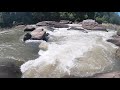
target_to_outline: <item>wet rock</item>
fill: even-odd
[[[108,31],[106,29],[103,25],[99,24],[96,22],[94,21],[96,20],[89,19],[87,20],[83,20],[82,25],[83,28],[89,30],[97,30]]]
[[[48,46],[47,42],[44,41],[40,43],[39,48],[44,51],[48,50]]]
[[[116,59],[119,60],[120,60],[120,49],[119,47],[116,51],[115,56]]]
[[[97,21],[96,23],[95,20],[89,19],[86,20],[83,20],[82,25],[82,27],[86,29],[91,30],[96,26],[98,25]]]
[[[114,30],[119,30],[120,28],[120,26],[118,25],[107,23],[103,23],[101,24],[107,28],[107,29]]]
[[[31,39],[36,40],[45,40],[45,38],[47,35],[45,30],[43,29],[37,28],[39,29],[36,29],[30,33],[32,37],[31,38]]]
[[[120,38],[117,38],[113,39],[108,39],[107,42],[110,42],[116,45],[116,46],[120,46]]]
[[[25,34],[24,38],[23,39],[24,41],[32,39],[30,40],[43,40],[47,41],[48,40],[47,36],[50,34],[46,33],[46,31],[42,28],[38,28],[33,31],[29,33]]]
[[[36,26],[34,25],[27,25],[24,29],[24,31],[32,31],[36,29]]]
[[[48,26],[39,26],[35,29],[44,29],[46,31],[54,31],[55,29],[55,28]]]
[[[81,27],[77,28],[79,27],[71,27],[66,30],[79,30],[84,32],[85,33],[89,33]]]
[[[37,22],[36,26],[48,26],[58,28],[68,28],[69,26],[58,22],[52,21],[43,21],[38,23]]]
[[[120,30],[118,30],[117,33],[118,36],[120,36]]]
[[[116,35],[113,35],[112,38],[120,38],[120,36]]]
[[[39,22],[35,25],[38,26],[48,26],[47,22],[45,21],[41,21],[43,22]]]
[[[105,27],[101,25],[98,25],[94,27],[93,30],[99,30],[108,32],[106,28]]]
[[[93,78],[120,78],[120,72],[119,71],[116,71],[112,72],[104,73],[100,74],[96,74]]]
[[[21,78],[22,73],[21,73],[20,69],[20,65],[21,65],[25,62],[13,60],[12,59],[8,60],[4,59],[6,60],[1,60],[0,63],[0,78]]]
[[[110,42],[116,45],[116,46],[120,46],[120,36],[116,35],[114,35],[113,34],[112,39],[108,39],[107,42]]]
[[[65,24],[72,24],[72,21],[66,20],[60,20],[60,23]]]

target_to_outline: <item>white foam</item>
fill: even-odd
[[[58,77],[56,78],[62,77],[66,75],[83,76],[88,76],[96,73],[101,72],[107,67],[110,67],[106,69],[110,70],[112,68],[112,64],[114,60],[114,56],[115,50],[119,47],[117,47],[114,45],[105,41],[106,39],[111,38],[109,37],[115,34],[115,32],[114,31],[106,32],[99,31],[95,31],[87,33],[84,33],[76,30],[68,30],[63,28],[59,30],[55,30],[54,32],[50,32],[49,31],[50,35],[55,36],[50,40],[54,40],[53,41],[48,43],[48,49],[47,51],[43,51],[41,50],[37,53],[41,56],[40,57],[34,60],[31,60],[25,63],[21,66],[21,70],[23,74],[23,77],[30,77],[34,78],[39,77],[52,77],[50,78]]]

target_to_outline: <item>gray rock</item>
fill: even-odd
[[[87,19],[89,20],[83,20],[82,25],[83,28],[89,30],[98,30],[107,31],[106,28],[107,27],[102,26],[104,25],[99,24],[96,22],[94,21],[96,20]]]
[[[4,59],[0,58],[0,78],[21,78],[22,74],[21,70],[20,72],[20,66],[25,62],[21,61],[18,61],[13,59],[9,59],[5,58],[6,59],[2,58]]]
[[[48,26],[58,28],[68,28],[69,26],[58,22],[52,21],[43,21],[38,23],[37,22],[36,26]]]
[[[66,30],[79,30],[84,32],[85,33],[89,33],[87,31],[82,28],[72,27],[71,27]]]
[[[111,72],[105,73],[97,74],[92,78],[120,78],[120,72],[118,71],[113,71],[115,72]]]
[[[116,46],[120,46],[120,38],[116,38],[112,39],[108,39],[107,42],[110,42],[116,45]]]
[[[32,31],[36,29],[36,26],[34,25],[27,25],[24,29],[24,31]]]
[[[60,20],[60,23],[65,24],[72,24],[72,21],[66,20]]]
[[[116,51],[115,56],[116,59],[119,60],[120,60],[120,49],[119,47]]]
[[[46,33],[46,31],[42,28],[38,28],[33,31],[29,33],[25,34],[24,39],[23,37],[23,41],[30,40],[43,40],[47,41],[48,40],[47,36],[50,34]]]
[[[118,36],[120,36],[120,30],[118,30],[117,33]]]

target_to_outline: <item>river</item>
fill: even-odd
[[[88,33],[85,33],[81,31],[73,30],[68,30],[65,28],[61,29],[57,29],[53,32],[51,31],[47,31],[49,32],[51,36],[47,44],[48,48],[48,50],[46,51],[40,50],[37,48],[30,47],[30,46],[25,44],[22,40],[23,34],[24,36],[23,28],[20,27],[14,28],[3,31],[0,32],[0,77],[31,78],[51,78],[72,77],[88,77],[93,75],[97,73],[113,71],[118,70],[120,70],[120,63],[119,61],[115,59],[115,53],[118,47],[111,43],[105,41],[117,32],[113,31],[115,30],[110,30],[109,32],[99,31],[88,31]]]
[[[20,70],[20,66],[25,62],[31,59],[34,59],[38,57],[38,53],[37,55],[38,49],[36,48],[32,48],[27,46],[22,42],[22,38],[24,34],[23,28],[25,28],[21,26],[21,27],[12,28],[10,29],[6,29],[0,32],[0,78],[20,78],[22,74]]]

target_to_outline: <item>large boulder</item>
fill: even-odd
[[[102,25],[97,23],[97,22],[94,21],[96,20],[87,19],[89,20],[83,20],[82,25],[83,28],[89,30],[98,30],[107,31],[105,26]]]
[[[116,46],[120,46],[120,36],[116,35],[114,35],[113,34],[112,39],[108,39],[107,42],[110,42],[116,45]]]
[[[45,38],[46,32],[45,30],[41,28],[42,29],[38,28],[36,29],[30,33],[32,37],[31,38],[31,39],[36,40],[43,40]]]
[[[20,72],[20,67],[24,62],[23,61],[19,61],[14,59],[6,58],[0,58],[0,78],[21,78],[22,74],[21,70]]]
[[[107,42],[110,42],[116,45],[116,46],[120,46],[120,38],[116,38],[112,39],[108,39]]]
[[[89,29],[91,29],[99,24],[96,22],[94,21],[96,20],[88,19],[87,20],[83,20],[82,25],[85,29],[86,26],[91,26],[91,28]]]
[[[24,29],[24,31],[32,31],[36,29],[36,25],[27,25]]]
[[[69,26],[58,22],[52,21],[43,21],[38,23],[37,22],[36,26],[48,26],[58,28],[68,28]]]
[[[42,28],[38,28],[33,31],[29,33],[25,34],[23,41],[24,39],[24,41],[32,39],[30,40],[43,40],[47,41],[48,40],[47,36],[50,34],[46,33],[46,31]]]

